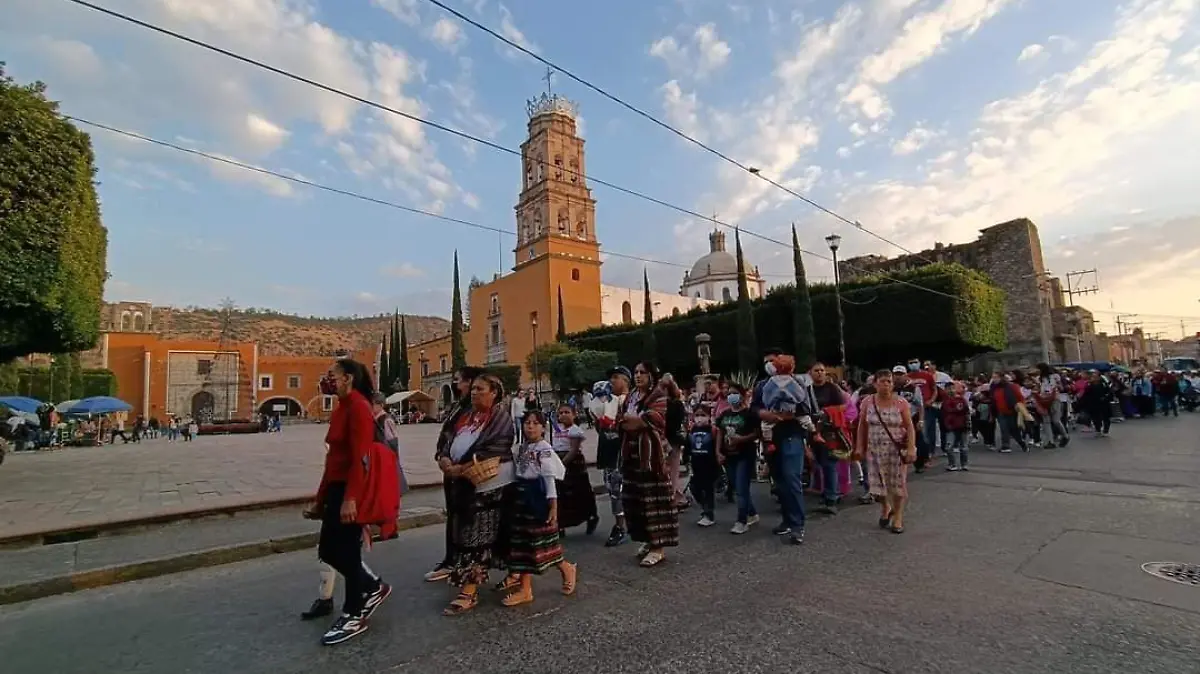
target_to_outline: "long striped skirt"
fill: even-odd
[[[511,513],[512,490],[508,487],[477,494],[469,483],[454,485],[452,500],[447,505],[448,518],[447,522],[452,546],[450,561],[452,569],[451,582],[456,585],[485,583],[489,570],[503,568],[506,555],[505,534],[506,526]]]
[[[528,488],[525,483],[519,481],[515,487],[517,491],[509,531],[506,564],[509,573],[527,573],[540,574],[547,569],[564,561],[564,550],[557,524],[549,525],[544,518],[536,516],[525,506],[524,490]]]
[[[651,470],[643,469],[631,460],[624,463],[622,467],[623,488],[622,497],[628,533],[633,541],[648,544],[651,548],[672,547],[679,545],[679,532],[678,509],[674,501],[674,489],[670,479]]]

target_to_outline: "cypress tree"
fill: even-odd
[[[409,390],[411,368],[408,359],[408,346],[405,320],[402,315],[399,319],[400,323],[399,332],[400,355],[397,367],[397,375],[399,390]]]
[[[806,370],[816,361],[815,330],[812,315],[812,305],[803,261],[795,227],[793,223],[792,232],[793,259],[796,291],[793,297],[792,312],[795,356],[797,363],[797,368]]]
[[[652,362],[657,362],[657,347],[654,324],[653,307],[651,299],[650,288],[648,280],[648,274],[644,268],[643,281],[644,279],[644,310],[643,325],[642,329],[643,333],[643,358]]]
[[[390,391],[390,376],[392,371],[389,356],[389,347],[390,335],[384,335],[381,341],[378,374],[376,383],[379,391],[386,392]]]
[[[557,296],[558,311],[557,322],[556,341],[560,342],[564,342],[567,334],[566,329],[564,308],[561,285],[559,285]]]
[[[453,268],[453,284],[451,326],[451,352],[452,368],[456,371],[467,365],[464,341],[464,328],[459,277],[459,268],[457,251],[455,249]]]
[[[738,366],[741,371],[755,371],[759,360],[758,347],[752,306],[750,300],[742,246],[740,242],[740,230],[735,229],[736,256],[738,281],[737,314],[737,344]]]
[[[388,390],[396,391],[400,378],[401,361],[404,356],[401,344],[399,330],[399,315],[398,310],[394,310],[393,319],[390,326],[389,342],[390,344],[389,351],[390,355],[389,364],[389,368],[387,372],[387,382]]]

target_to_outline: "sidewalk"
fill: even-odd
[[[49,596],[267,556],[272,554],[313,549],[317,546],[319,523],[301,518],[301,505],[273,509],[241,512],[179,522],[150,529],[74,542],[0,551],[0,605],[22,602]],[[445,521],[442,489],[421,489],[404,496],[400,526],[402,530],[440,524]],[[599,492],[599,474],[593,470],[593,482]]]

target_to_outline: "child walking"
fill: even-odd
[[[550,567],[557,567],[562,577],[561,592],[570,596],[576,591],[577,566],[565,560],[559,527],[556,482],[565,476],[565,467],[545,437],[546,419],[540,410],[528,410],[523,420],[523,442],[518,448],[515,463],[517,497],[509,530],[509,547],[506,561],[510,576],[505,583],[510,592],[502,601],[504,606],[513,607],[533,602],[532,576],[541,574]]]
[[[963,384],[957,381],[942,406],[942,421],[950,440],[948,449],[949,461],[946,470],[952,472],[963,470],[968,470],[968,450],[966,442],[970,412]]]
[[[701,517],[696,525],[703,527],[709,527],[715,525],[715,487],[721,468],[716,454],[715,435],[709,407],[701,405],[695,408],[692,427],[689,437],[689,443],[691,462],[691,470],[690,491],[701,508]]]

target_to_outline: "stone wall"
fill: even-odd
[[[890,258],[874,255],[853,258],[839,263],[839,271],[845,280],[868,273],[888,274],[924,266],[930,263],[957,263],[988,275],[1006,294],[1006,325],[1009,348],[1002,352],[984,355],[961,365],[963,369],[974,372],[1030,365],[1045,360],[1059,360],[1049,309],[1053,290],[1046,273],[1037,226],[1029,219],[1018,219],[983,229],[979,238],[974,242],[952,245],[936,244],[934,248],[911,255]]]

